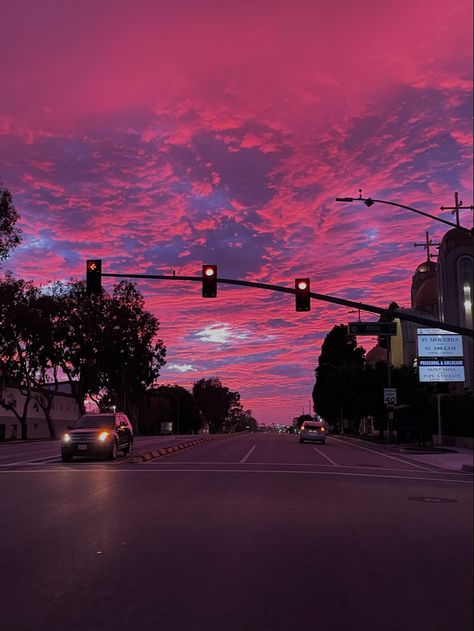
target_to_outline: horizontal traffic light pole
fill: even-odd
[[[314,299],[319,300],[381,315],[413,322],[429,328],[439,328],[462,335],[474,338],[474,331],[470,329],[453,324],[442,322],[405,313],[395,309],[384,309],[375,306],[317,293],[310,291],[310,297]],[[160,280],[170,280],[202,282],[202,276],[195,276],[135,274],[106,273],[102,272],[102,277],[155,279]],[[218,283],[243,286],[282,292],[295,295],[297,290],[294,288],[288,288],[277,285],[232,279],[217,278]]]
[[[369,207],[376,203],[380,203],[412,211],[423,216],[460,230],[474,236],[474,226],[470,229],[460,225],[460,224],[452,222],[406,205],[394,202],[372,198],[364,198],[360,196],[358,197],[339,197],[335,198],[335,201],[340,202],[349,202],[360,201]]]

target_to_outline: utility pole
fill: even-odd
[[[387,363],[387,388],[392,388],[391,352],[391,336],[386,336]],[[387,404],[387,425],[389,441],[391,442],[393,438],[393,420],[394,416],[393,405]]]
[[[176,394],[177,398],[177,435],[179,435],[179,399],[180,399],[179,395],[179,391],[177,390]]]

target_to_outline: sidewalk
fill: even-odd
[[[443,448],[435,447],[433,449],[415,448],[405,445],[398,445],[398,452],[405,457],[418,462],[432,465],[450,471],[459,471],[469,473],[474,473],[473,458],[473,450],[468,448],[456,447]]]
[[[384,451],[396,452],[408,460],[412,460],[418,462],[435,466],[448,471],[455,472],[474,473],[473,458],[474,453],[472,449],[461,447],[439,447],[435,445],[433,448],[427,447],[418,447],[412,444],[397,444],[368,439],[362,437],[349,435],[343,435],[344,439],[362,442]]]

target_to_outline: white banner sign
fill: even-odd
[[[432,334],[418,334],[417,338],[418,342],[418,357],[463,357],[463,351],[462,336],[453,334],[444,334],[440,335]]]
[[[463,359],[437,360],[424,359],[418,359],[419,378],[420,382],[465,382],[465,377],[464,364]]]

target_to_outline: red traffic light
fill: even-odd
[[[101,259],[95,259],[93,260],[87,260],[86,265],[86,289],[89,294],[100,294],[102,289],[101,286]]]
[[[295,305],[296,311],[308,311],[311,309],[310,300],[310,278],[296,278],[295,281]]]
[[[216,297],[217,293],[217,265],[202,265],[202,297]]]

